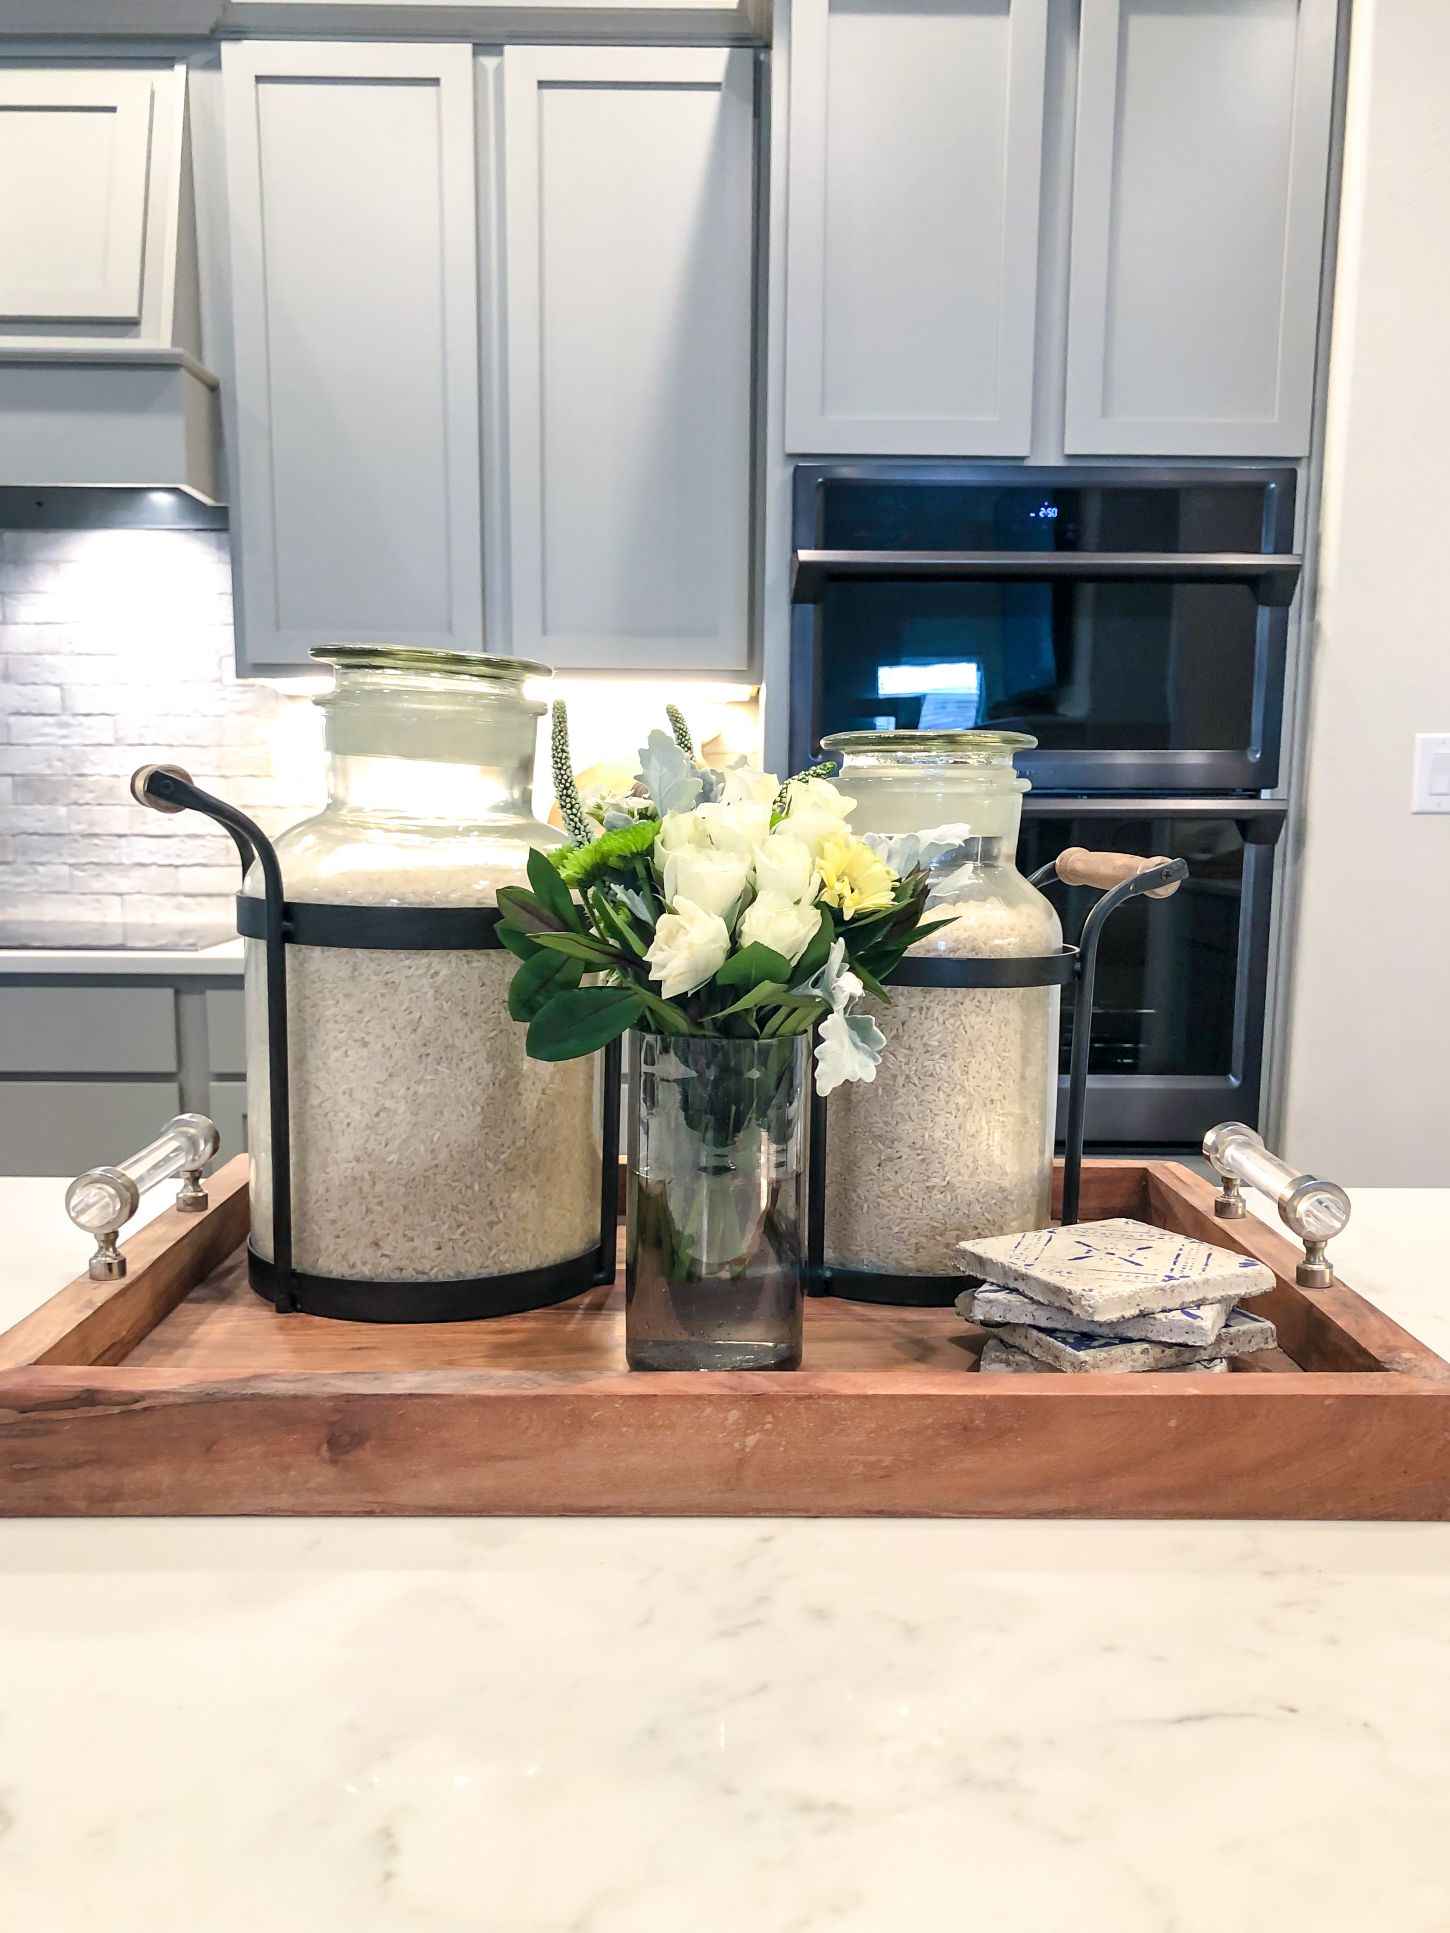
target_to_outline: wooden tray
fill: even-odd
[[[246,1166],[238,1157],[210,1181],[212,1207],[200,1217],[168,1212],[125,1244],[132,1272],[118,1284],[75,1282],[0,1339],[0,1511],[13,1515],[441,1513],[515,1514],[1353,1518],[1443,1519],[1450,1515],[1450,1366],[1343,1286],[1313,1293],[1293,1286],[1294,1249],[1255,1221],[1215,1222],[1209,1185],[1174,1164],[1089,1162],[1082,1191],[1084,1218],[1128,1214],[1254,1255],[1275,1270],[1277,1288],[1254,1304],[1277,1322],[1283,1350],[1241,1360],[1229,1376],[980,1376],[972,1372],[983,1337],[949,1310],[897,1310],[819,1299],[807,1303],[805,1369],[794,1374],[632,1375],[624,1370],[622,1289],[595,1292],[550,1310],[474,1324],[380,1327],[274,1314],[245,1284]]]

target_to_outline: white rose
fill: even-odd
[[[807,845],[813,857],[817,856],[822,844],[827,838],[839,836],[845,830],[844,821],[857,802],[843,793],[828,781],[820,779],[802,779],[791,783],[787,799],[785,824],[791,833]]]
[[[755,880],[759,894],[778,894],[795,901],[814,899],[819,883],[811,848],[783,826],[773,831],[754,851]]]
[[[750,856],[755,845],[766,838],[770,829],[771,806],[769,801],[761,802],[713,803],[700,806],[694,815],[700,819],[710,844],[718,850],[737,852]]]
[[[822,916],[819,908],[814,905],[803,905],[781,894],[769,893],[755,899],[742,918],[739,935],[741,945],[759,943],[782,955],[793,966],[818,931]]]
[[[668,813],[661,821],[654,848],[655,853],[662,855],[677,851],[702,848],[709,844],[707,830],[697,810]]]
[[[721,916],[728,922],[732,918],[750,876],[750,859],[743,854],[700,848],[684,848],[666,853],[663,868],[664,893],[668,901],[687,900],[704,911]]]
[[[646,955],[650,968],[650,977],[660,982],[662,997],[671,999],[699,988],[717,972],[730,951],[730,933],[721,916],[705,911],[687,899],[678,900],[673,911],[662,914],[656,926],[654,939]]]
[[[727,804],[756,803],[772,804],[780,789],[780,782],[777,776],[743,764],[728,768],[723,776],[722,802]]]

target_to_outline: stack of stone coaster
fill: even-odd
[[[1250,1258],[1130,1219],[1110,1219],[962,1243],[957,1246],[958,1267],[983,1281],[957,1298],[958,1312],[991,1332],[981,1358],[982,1371],[1137,1372],[1185,1370],[1226,1372],[1230,1357],[1275,1346],[1274,1324],[1236,1305],[1273,1287],[1272,1271]]]

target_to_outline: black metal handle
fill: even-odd
[[[1074,988],[1067,1117],[1064,1142],[1064,1178],[1060,1219],[1064,1224],[1076,1221],[1079,1212],[1092,1015],[1098,945],[1105,922],[1123,903],[1188,877],[1188,864],[1180,858],[1146,869],[1115,886],[1096,901],[1086,917],[1080,939],[1078,977]],[[1045,883],[1056,875],[1056,861],[1032,874],[1033,885]]]
[[[274,847],[255,822],[231,805],[198,788],[183,768],[157,765],[143,768],[132,777],[131,791],[138,801],[162,812],[198,811],[226,829],[237,847],[244,873],[255,862],[263,878],[265,971],[268,1026],[269,1105],[273,1256],[275,1275],[274,1303],[279,1313],[291,1312],[298,1306],[293,1285],[292,1224],[286,966],[287,923],[281,870]]]

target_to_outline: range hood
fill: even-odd
[[[182,491],[211,504],[221,500],[217,382],[201,361],[195,230],[183,63],[5,64],[0,70],[0,125],[26,200],[10,244],[0,257],[0,485],[42,489],[124,487]]]

